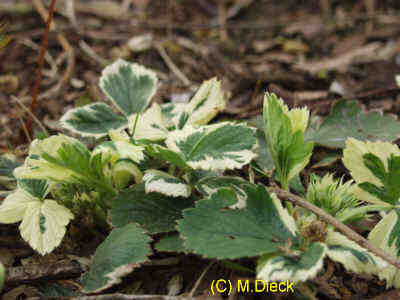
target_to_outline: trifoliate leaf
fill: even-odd
[[[238,202],[229,208],[242,208],[246,206],[247,195],[244,189],[244,186],[248,185],[248,181],[246,181],[239,177],[225,176],[209,176],[201,179],[197,182],[196,187],[203,194],[208,197],[217,192],[221,188],[232,188],[236,195]]]
[[[282,206],[279,200],[273,193],[271,197],[263,185],[250,185],[244,188],[248,197],[246,209],[224,209],[236,203],[235,194],[231,189],[221,189],[216,193],[212,194],[210,198],[198,201],[195,208],[185,209],[183,220],[179,220],[177,228],[185,242],[185,247],[197,254],[210,258],[229,259],[257,256],[263,254],[276,252],[290,239],[293,244],[298,244],[297,229],[294,220]]]
[[[143,139],[147,140],[156,141],[164,140],[168,134],[168,130],[164,127],[164,123],[162,114],[160,106],[155,102],[150,108],[146,110],[143,114],[139,115],[137,122],[136,120],[137,114],[134,114],[128,118],[129,120],[129,128],[131,132],[134,128],[136,122],[136,127],[133,136],[134,140],[139,140]]]
[[[116,130],[124,128],[128,125],[127,119],[116,114],[107,104],[101,103],[95,103],[69,110],[65,113],[60,120],[62,127],[80,135],[85,136],[101,137],[106,135],[111,130]]]
[[[391,211],[381,220],[379,222],[368,235],[368,238],[372,244],[379,248],[386,253],[389,253],[398,258],[400,257],[400,213],[397,209]],[[386,280],[386,287],[388,288],[394,285],[396,288],[400,288],[400,270],[393,266],[390,265],[385,268],[377,273],[378,277]],[[372,264],[368,264],[366,267],[368,272],[372,273],[376,271],[376,266]]]
[[[150,169],[152,170],[147,170],[143,178],[145,185],[145,189],[146,193],[157,192],[168,196],[177,197],[186,197],[186,198],[190,196],[192,190],[190,186],[186,184],[183,180],[164,172],[157,170]]]
[[[343,152],[343,162],[347,169],[349,169],[351,175],[359,187],[354,191],[358,198],[365,201],[380,204],[396,204],[400,195],[397,183],[400,177],[400,161],[399,163],[400,151],[396,145],[386,142],[364,142],[351,138],[346,141],[346,147]]]
[[[136,113],[140,113],[145,110],[156,91],[157,85],[157,78],[154,72],[140,65],[127,62],[121,59],[119,59],[111,65],[107,66],[103,71],[100,80],[100,86],[103,91],[108,97],[126,117],[128,117]]]
[[[146,193],[142,183],[131,188],[121,191],[117,197],[113,199],[111,213],[110,211],[111,221],[114,226],[121,227],[132,222],[140,224],[140,225],[151,233],[166,232],[174,230],[176,224],[176,220],[182,218],[182,210],[189,207],[192,207],[194,200],[191,198],[179,198],[171,197],[158,193]]]
[[[66,226],[73,217],[70,211],[65,207],[58,204],[53,200],[42,199],[34,196],[22,188],[18,188],[15,192],[9,195],[0,206],[0,223],[13,223],[22,221],[19,227],[22,238],[29,243],[32,248],[43,255],[50,252],[59,245],[66,231]],[[27,187],[31,183],[37,186],[32,186],[27,190],[33,191],[39,187],[38,181],[27,181],[24,183]],[[43,193],[48,194],[47,191]]]
[[[400,124],[393,115],[382,115],[382,113],[376,112],[363,113],[356,101],[350,101],[342,100],[335,104],[330,115],[323,121],[319,127],[315,129],[311,128],[306,132],[306,140],[314,141],[316,144],[330,148],[344,148],[346,140],[351,137],[362,141],[369,140],[374,141],[378,140],[391,142],[398,138],[400,134]]]
[[[304,132],[307,126],[309,117],[309,112],[306,108],[300,109],[293,109],[289,111],[288,107],[284,104],[282,99],[278,99],[276,95],[266,93],[264,100],[264,108],[263,115],[265,127],[265,133],[271,156],[280,178],[280,181],[284,189],[288,189],[289,182],[293,178],[307,165],[312,154],[313,142],[304,142]]]
[[[222,170],[240,168],[251,161],[256,155],[254,152],[257,146],[257,142],[254,136],[254,130],[242,124],[236,124],[228,122],[223,122],[218,124],[205,126],[197,128],[187,125],[181,130],[177,130],[170,133],[166,141],[167,147],[171,150],[181,154],[188,165],[194,169],[213,170]]]
[[[148,256],[152,253],[149,245],[151,238],[146,234],[144,230],[139,227],[135,224],[127,224],[126,226],[114,229],[102,244],[97,248],[90,267],[90,271],[84,274],[82,280],[84,287],[83,291],[87,293],[95,293],[108,288],[120,282],[122,277],[130,273],[136,267],[148,260]]]
[[[306,281],[316,276],[319,270],[321,270],[323,266],[323,260],[326,254],[326,246],[321,243],[313,243],[305,252],[295,251],[292,257],[288,256],[261,257],[258,263],[257,270],[257,278],[266,281],[264,282],[283,281],[288,280],[295,283],[302,281]]]
[[[380,258],[375,256],[374,254],[361,247],[356,243],[350,240],[345,236],[333,230],[328,230],[325,242],[327,246],[327,255],[330,259],[334,261],[339,262],[344,266],[346,270],[357,273],[372,273],[377,274],[389,265]],[[375,269],[371,268],[367,270],[366,266],[367,263],[375,265]]]
[[[159,251],[164,252],[187,252],[187,250],[184,245],[184,240],[176,233],[161,237],[160,241],[155,244],[155,248]]]

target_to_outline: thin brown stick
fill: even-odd
[[[280,198],[284,200],[289,201],[294,204],[302,207],[314,213],[324,221],[333,226],[337,229],[348,238],[358,244],[362,247],[367,249],[376,255],[397,268],[400,269],[400,262],[396,258],[389,254],[376,247],[372,244],[366,239],[351,229],[323,210],[314,205],[298,196],[291,193],[283,190],[279,188],[268,188],[269,191],[274,193]]]
[[[30,107],[31,112],[34,114],[37,103],[38,94],[41,81],[42,77],[42,69],[43,67],[45,54],[47,49],[49,32],[51,23],[53,18],[55,5],[56,0],[51,0],[48,17],[47,19],[45,32],[43,36],[41,51],[40,52],[39,63],[33,90],[31,106]],[[28,133],[31,133],[32,125],[32,118],[29,116],[26,126]]]

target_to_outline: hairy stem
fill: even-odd
[[[389,263],[399,269],[400,269],[400,262],[396,258],[389,254],[376,247],[363,237],[323,210],[298,196],[291,193],[278,188],[268,188],[269,191],[274,193],[280,198],[284,200],[289,201],[294,204],[302,207],[314,213],[321,219],[334,227],[344,235],[351,240],[355,242],[362,247],[367,249],[385,261]]]

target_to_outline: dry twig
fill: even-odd
[[[189,86],[191,85],[191,81],[187,78],[185,74],[179,70],[179,69],[174,63],[171,59],[166,52],[164,48],[161,44],[156,44],[155,47],[162,58],[167,65],[170,70],[182,81],[185,86]]]

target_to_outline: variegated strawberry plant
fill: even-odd
[[[243,194],[241,187],[246,181],[238,177],[222,176],[225,170],[239,169],[250,162],[256,155],[254,151],[257,146],[254,130],[243,123],[228,122],[206,125],[225,107],[226,97],[222,91],[218,80],[214,78],[203,83],[188,104],[160,104],[155,103],[148,108],[150,102],[158,87],[158,80],[154,72],[139,65],[120,60],[105,68],[100,79],[100,87],[121,114],[116,113],[113,108],[104,103],[96,103],[69,110],[61,119],[62,127],[84,137],[95,137],[100,142],[91,150],[80,139],[61,134],[34,140],[30,146],[28,156],[23,165],[15,168],[13,174],[17,179],[18,185],[14,192],[8,194],[0,207],[0,223],[13,223],[22,221],[19,227],[21,235],[34,249],[43,255],[52,251],[60,244],[66,232],[66,227],[74,215],[90,214],[95,221],[105,224],[109,213],[113,231],[96,252],[91,270],[84,278],[86,291],[97,291],[118,282],[121,276],[130,271],[134,265],[146,260],[151,253],[149,245],[151,239],[149,235],[174,230],[176,220],[181,218],[181,210],[192,206],[201,193],[208,194],[223,186],[234,187],[239,194]],[[10,165],[11,159],[3,156],[3,163]],[[121,249],[120,255],[114,255],[115,248]],[[105,267],[104,260],[109,261]]]
[[[159,84],[155,73],[142,66],[119,60],[104,69],[100,81],[100,86],[119,113],[105,103],[95,103],[70,110],[60,119],[63,127],[83,137],[97,138],[98,144],[90,150],[82,140],[61,134],[32,142],[24,164],[18,167],[10,157],[3,157],[3,163],[13,168],[18,187],[0,204],[0,223],[13,223],[22,221],[19,227],[22,237],[40,254],[50,253],[61,243],[71,218],[90,212],[93,219],[110,226],[113,230],[96,251],[89,271],[83,276],[84,292],[99,292],[120,281],[122,277],[147,260],[153,252],[150,246],[154,234],[171,232],[156,243],[155,250],[194,253],[209,258],[228,260],[250,257],[258,257],[256,276],[266,281],[289,280],[298,284],[314,277],[322,268],[325,256],[340,263],[349,271],[377,274],[391,285],[400,286],[399,272],[373,253],[354,242],[306,209],[289,205],[285,208],[274,193],[269,193],[265,185],[252,183],[240,177],[223,175],[226,170],[240,169],[256,158],[257,142],[254,129],[243,123],[224,122],[207,125],[225,106],[226,98],[217,79],[213,78],[203,83],[188,104],[149,104]],[[370,211],[381,211],[387,214],[370,234],[369,239],[378,246],[397,255],[399,251],[398,230],[399,215],[397,208],[400,189],[396,184],[400,171],[400,149],[388,143],[365,143],[349,138],[344,153],[344,161],[355,181],[335,180],[330,173],[321,178],[315,175],[311,176],[305,199],[342,222],[348,223],[365,218]],[[310,112],[305,108],[291,110],[273,94],[266,93],[264,101],[264,130],[269,152],[282,188],[286,190],[310,161],[314,144],[305,138]],[[0,180],[12,182],[12,174],[0,174]],[[371,201],[374,205],[360,205],[360,200]]]

